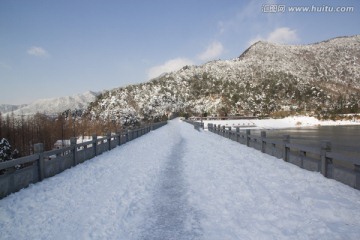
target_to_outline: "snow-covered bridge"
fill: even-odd
[[[38,183],[0,200],[0,227],[1,239],[360,239],[360,192],[337,181],[324,178],[321,174],[307,171],[255,150],[208,132],[195,131],[192,126],[174,119],[166,126],[53,177]]]

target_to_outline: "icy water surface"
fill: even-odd
[[[321,141],[326,140],[331,141],[332,145],[332,152],[338,152],[343,153],[346,155],[354,156],[360,158],[360,126],[323,126],[319,127],[297,128],[286,129],[266,130],[268,137],[273,138],[282,138],[283,135],[290,135],[292,143],[297,143],[315,147],[320,147]],[[260,130],[253,130],[253,134],[260,134]]]

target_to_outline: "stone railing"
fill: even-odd
[[[159,122],[140,128],[126,131],[111,135],[110,133],[105,137],[99,138],[95,135],[92,136],[92,140],[87,142],[76,144],[77,138],[70,138],[70,146],[59,149],[49,151],[45,151],[42,143],[34,144],[34,150],[35,154],[0,163],[0,199],[5,197],[10,194],[16,192],[29,185],[43,180],[43,179],[51,177],[83,162],[99,155],[114,148],[139,137],[166,124],[167,122]]]

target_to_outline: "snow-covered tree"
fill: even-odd
[[[11,150],[12,148],[10,144],[7,139],[3,138],[2,138],[0,142],[0,162],[6,161],[12,159],[12,152]]]

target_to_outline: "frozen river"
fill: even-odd
[[[332,145],[332,151],[344,153],[344,154],[358,157],[360,161],[360,126],[356,125],[351,126],[326,126],[312,127],[300,128],[278,129],[266,130],[267,134],[267,137],[274,138],[282,138],[283,135],[291,135],[291,142],[296,143],[302,144],[310,146],[320,146],[320,142],[323,140],[331,141]],[[260,134],[260,130],[251,130],[255,134]]]

